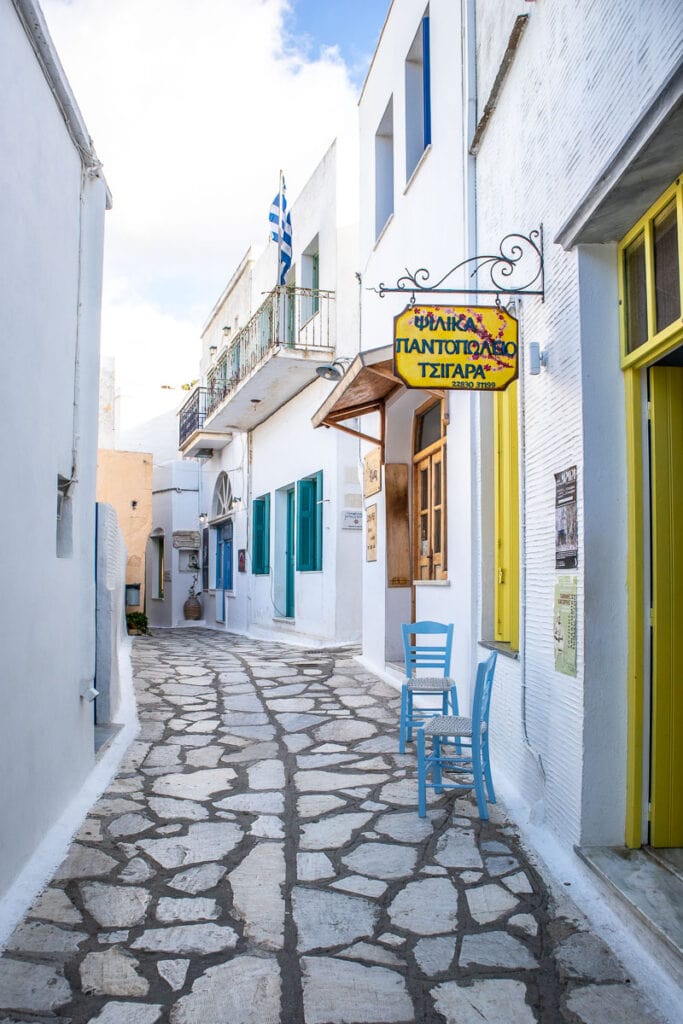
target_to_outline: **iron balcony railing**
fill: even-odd
[[[227,347],[223,349],[207,377],[206,386],[197,387],[179,413],[179,443],[181,448],[193,431],[200,429],[206,420],[224,401],[265,359],[272,350],[283,348],[304,351],[312,349],[334,348],[332,305],[335,292],[317,289],[278,287],[269,293],[265,301]]]

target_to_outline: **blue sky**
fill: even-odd
[[[298,48],[307,51],[311,57],[317,57],[321,48],[337,46],[357,85],[361,85],[377,43],[382,26],[390,5],[390,0],[291,0],[291,12],[288,18],[288,28]]]

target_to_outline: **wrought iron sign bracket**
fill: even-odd
[[[415,305],[417,295],[496,295],[495,304],[501,306],[501,297],[536,296],[544,300],[543,230],[542,225],[527,236],[517,233],[511,233],[502,238],[497,255],[478,255],[459,262],[437,281],[430,283],[430,271],[422,266],[413,272],[406,269],[406,273],[398,278],[394,287],[390,287],[381,282],[378,287],[369,289],[376,292],[382,298],[389,293],[406,293],[410,295],[410,306]],[[471,278],[483,271],[488,277],[482,284],[471,288],[442,287],[451,276],[469,267]]]

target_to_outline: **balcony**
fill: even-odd
[[[208,442],[235,430],[248,431],[264,421],[314,379],[316,368],[331,362],[335,348],[333,307],[334,293],[329,291],[283,287],[275,289],[227,347],[223,349],[204,386],[196,388],[179,413],[180,448],[186,456],[197,454],[199,440],[207,441],[200,448],[214,449],[225,445]]]

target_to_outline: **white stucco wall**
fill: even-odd
[[[6,484],[0,510],[0,531],[5,539],[4,576],[12,585],[5,588],[0,623],[3,707],[0,719],[0,894],[4,892],[45,833],[79,787],[93,763],[93,705],[80,699],[80,688],[93,680],[95,662],[95,478],[97,447],[99,335],[103,227],[107,190],[103,178],[87,173],[44,73],[12,3],[0,3],[0,86],[4,98],[0,110],[0,232],[4,254],[0,270],[0,335],[5,341],[3,352],[4,396],[0,412],[2,476]],[[71,528],[62,521],[67,557],[57,557],[57,474],[69,481]],[[54,57],[51,75],[69,92]],[[70,116],[83,128],[74,103]]]

